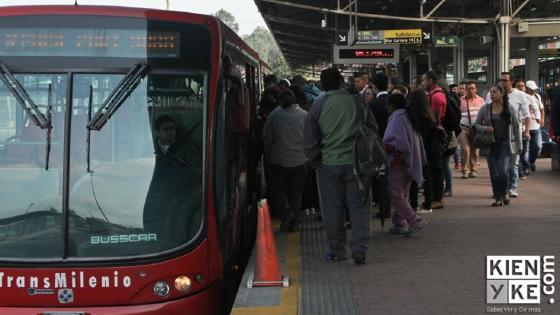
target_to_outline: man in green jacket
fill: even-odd
[[[326,254],[326,260],[339,261],[345,260],[346,232],[344,221],[346,210],[348,212],[352,227],[352,238],[351,242],[352,258],[356,264],[364,264],[370,235],[371,205],[368,190],[360,190],[357,178],[353,171],[354,165],[353,148],[355,139],[361,126],[360,114],[357,112],[356,99],[346,91],[340,89],[342,77],[339,71],[335,68],[329,68],[321,71],[321,84],[325,92],[316,99],[307,117],[304,133],[304,152],[314,167],[318,167],[319,187],[325,227],[329,244],[329,249]]]

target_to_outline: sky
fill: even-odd
[[[180,11],[185,11],[204,14],[211,14],[216,12],[222,8],[232,13],[239,25],[241,35],[250,34],[258,25],[267,28],[253,0],[169,0],[171,10]],[[166,5],[166,0],[78,0],[78,4],[89,5],[110,5],[151,8],[160,9],[165,9]],[[75,0],[0,0],[0,6],[23,5],[45,5],[54,4],[58,5],[63,4],[73,5]]]

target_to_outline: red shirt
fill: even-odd
[[[439,120],[441,122],[443,119],[445,115],[446,111],[447,100],[442,88],[436,85],[434,85],[434,87],[429,91],[428,96],[432,109],[434,112],[434,114],[439,111],[440,115]],[[437,91],[441,91],[442,92],[437,92]]]

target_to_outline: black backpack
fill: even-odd
[[[460,106],[455,98],[448,93],[442,90],[438,90],[432,94],[432,98],[435,93],[442,93],[445,95],[447,104],[446,107],[446,112],[444,117],[442,121],[442,125],[449,135],[450,133],[458,130],[460,126],[461,114]],[[431,98],[430,101],[431,104]]]
[[[355,95],[354,99],[357,111],[362,122],[360,129],[355,139],[353,152],[354,158],[354,173],[359,179],[359,189],[364,190],[368,188],[369,178],[381,176],[385,174],[385,151],[381,140],[378,134],[378,125],[373,115],[367,106]]]

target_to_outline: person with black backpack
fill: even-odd
[[[320,79],[325,93],[317,98],[311,108],[307,117],[304,130],[304,151],[310,162],[318,171],[319,190],[324,224],[328,240],[328,248],[325,257],[328,261],[341,261],[346,259],[346,230],[344,224],[344,217],[347,210],[352,228],[352,239],[350,243],[353,261],[357,264],[364,264],[370,237],[371,205],[369,189],[361,189],[359,180],[354,171],[354,150],[356,139],[363,128],[361,112],[356,109],[365,108],[360,98],[341,89],[342,76],[336,68],[327,68],[321,72]],[[362,176],[363,182],[368,183],[367,176]]]
[[[422,86],[428,93],[428,98],[435,118],[436,126],[431,130],[431,134],[429,138],[431,143],[430,145],[432,152],[427,152],[429,169],[431,175],[430,177],[431,181],[426,182],[424,186],[424,193],[427,200],[431,200],[431,205],[425,205],[425,209],[440,209],[444,208],[443,200],[443,184],[444,180],[443,175],[443,155],[446,150],[446,142],[447,134],[442,124],[446,114],[448,100],[447,95],[437,84],[438,76],[432,71],[428,71],[422,77]]]

